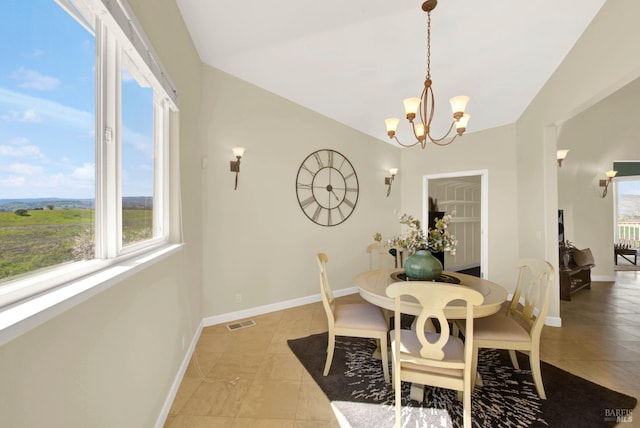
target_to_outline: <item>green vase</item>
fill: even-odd
[[[443,267],[440,261],[436,258],[427,250],[417,250],[414,254],[407,258],[404,264],[405,273],[410,279],[425,280],[437,280],[441,275]]]

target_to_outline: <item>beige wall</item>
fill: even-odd
[[[640,76],[640,56],[631,53],[637,51],[637,42],[640,38],[640,28],[635,21],[640,14],[640,2],[632,0],[608,0],[575,46],[517,122],[517,187],[519,227],[518,236],[520,257],[530,256],[546,258],[557,266],[557,240],[558,174],[555,155],[559,130],[565,122]],[[553,292],[550,316],[559,316],[559,293]],[[610,224],[610,216],[601,219],[602,224]],[[593,143],[603,144],[602,140]]]
[[[172,161],[181,160],[183,193],[185,246],[183,251],[173,255],[1,347],[0,356],[0,425],[4,427],[23,428],[151,427],[155,424],[186,351],[183,347],[183,338],[189,343],[202,317],[201,306],[202,259],[200,225],[202,220],[201,177],[198,167],[201,147],[199,111],[200,105],[200,61],[192,45],[173,0],[158,0],[151,3],[141,0],[129,0],[153,45],[180,91],[179,105],[181,110],[179,157],[173,156]]]
[[[512,289],[516,259],[521,256],[555,257],[556,249],[557,169],[555,162],[556,133],[543,128],[568,120],[640,75],[640,57],[634,54],[640,31],[634,20],[640,13],[640,3],[633,0],[609,0],[578,44],[517,124],[470,134],[446,148],[399,150],[215,70],[202,66],[185,29],[174,0],[143,1],[129,0],[159,56],[180,90],[180,156],[185,249],[0,348],[0,413],[3,425],[14,427],[149,427],[154,425],[185,352],[183,338],[189,342],[201,318],[317,294],[316,251],[326,251],[330,257],[331,278],[335,288],[351,287],[354,275],[368,266],[364,249],[377,230],[387,237],[398,232],[393,209],[419,214],[422,208],[422,175],[482,169],[489,170],[489,278]],[[311,152],[323,148],[337,149],[351,160],[360,178],[360,198],[353,216],[343,225],[327,229],[313,224],[301,213],[295,198],[295,175],[301,161]],[[247,146],[238,191],[233,191],[233,175],[228,171],[232,145]],[[391,197],[385,198],[384,177],[389,166],[401,167]],[[201,156],[209,158],[209,168],[201,170]],[[242,294],[242,302],[236,303],[235,294]]]
[[[614,239],[613,222],[613,193],[610,187],[606,198],[602,198],[603,188],[599,187],[599,180],[605,178],[604,171],[612,169],[614,161],[640,159],[640,122],[628,119],[640,116],[640,107],[637,101],[640,96],[640,78],[631,83],[599,103],[568,121],[560,129],[557,146],[570,149],[569,155],[558,172],[558,206],[565,211],[565,237],[580,248],[590,247],[597,265],[592,271],[592,276],[605,279],[613,277],[613,266],[612,247]]]
[[[421,218],[423,206],[423,176],[428,175],[479,170],[488,170],[488,274],[486,278],[503,285],[512,291],[517,274],[517,239],[514,239],[518,225],[516,200],[514,196],[517,192],[515,162],[515,127],[510,125],[464,135],[449,146],[443,147],[430,144],[423,150],[419,148],[403,149],[400,174],[402,175],[402,211]]]
[[[353,279],[357,273],[368,269],[368,258],[365,251],[375,232],[381,232],[386,239],[399,230],[394,213],[400,206],[400,176],[389,198],[383,181],[390,167],[399,166],[400,156],[397,149],[250,84],[215,69],[204,66],[202,115],[205,126],[206,151],[209,161],[204,180],[205,220],[202,232],[204,239],[204,316],[209,317],[319,294],[318,274],[315,254],[324,251],[329,257],[329,272],[333,288],[340,289],[354,286]],[[359,198],[353,214],[342,224],[332,227],[322,227],[311,222],[302,212],[296,198],[296,175],[302,160],[318,149],[332,149],[341,153],[351,161],[358,175],[360,190]],[[229,162],[233,157],[230,149],[235,146],[247,147],[241,163],[238,190],[233,190],[234,175],[229,170]],[[239,293],[241,302],[235,301]]]

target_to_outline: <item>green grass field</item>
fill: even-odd
[[[74,254],[74,249],[78,244],[78,237],[83,236],[85,240],[91,240],[94,221],[94,211],[90,209],[65,209],[63,210],[29,210],[27,216],[21,216],[11,212],[0,212],[0,281],[20,274],[83,258]],[[123,238],[124,244],[140,241],[152,237],[152,210],[123,210]]]

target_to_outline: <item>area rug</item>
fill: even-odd
[[[537,394],[526,355],[519,353],[520,373],[512,368],[507,351],[481,350],[479,369],[485,386],[474,390],[472,397],[473,427],[579,427],[584,428],[613,426],[618,422],[630,421],[637,399],[603,387],[543,362],[541,368],[547,399],[542,401]],[[339,421],[354,428],[394,427],[394,394],[390,385],[384,383],[381,362],[370,357],[376,346],[373,339],[337,337],[333,363],[328,377],[322,375],[326,356],[327,332],[289,341],[288,345],[329,399]],[[426,387],[425,401],[421,403],[408,399],[410,384],[403,382],[403,427],[462,427],[462,406],[455,391],[438,388]]]

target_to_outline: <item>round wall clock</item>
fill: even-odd
[[[296,189],[299,205],[306,216],[316,224],[324,226],[335,226],[344,222],[353,212],[357,203],[359,192],[359,185],[357,176],[354,168],[350,161],[343,155],[335,150],[323,149],[312,153],[303,161],[299,168],[296,179]]]

